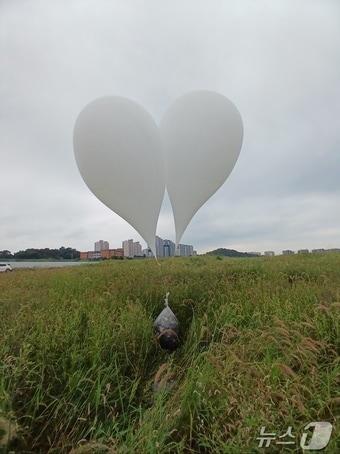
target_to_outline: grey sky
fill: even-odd
[[[112,247],[119,247],[123,238],[140,238],[131,227],[97,200],[86,187],[77,171],[72,148],[72,134],[75,118],[84,105],[100,95],[115,94],[131,98],[143,105],[158,122],[169,104],[178,96],[195,89],[208,89],[221,92],[235,103],[243,117],[245,132],[244,143],[238,163],[227,182],[194,217],[182,240],[202,251],[221,246],[245,250],[255,250],[314,247],[340,247],[340,2],[329,0],[220,0],[205,1],[113,0],[0,0],[0,249],[8,248],[13,251],[29,247],[58,247],[65,245],[88,250],[98,238],[109,240]],[[169,203],[165,202],[160,218],[158,232],[163,237],[174,238],[174,229]]]

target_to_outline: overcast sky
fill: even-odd
[[[71,246],[81,250],[92,249],[94,240],[106,239],[112,247],[119,247],[124,238],[140,239],[133,228],[97,200],[81,179],[73,157],[72,136],[75,119],[85,104],[98,97],[111,94],[129,97],[141,104],[153,115],[157,123],[173,100],[188,91],[199,89],[215,90],[230,98],[237,106],[243,118],[245,136],[240,158],[228,180],[195,216],[181,241],[192,244],[201,252],[220,247],[254,251],[325,247],[340,247],[340,2],[336,0],[173,0],[169,1],[149,0],[0,0],[0,248],[14,251],[31,247],[50,247]],[[174,239],[174,229],[170,205],[165,201],[158,225],[158,235]]]

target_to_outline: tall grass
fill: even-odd
[[[3,432],[11,422],[14,433],[3,448],[20,452],[67,453],[86,442],[92,442],[92,452],[147,453],[185,452],[210,453],[232,453],[263,452],[256,441],[261,425],[272,431],[284,433],[290,425],[298,435],[309,421],[327,420],[335,424],[339,401],[339,359],[340,255],[216,260],[215,256],[163,260],[160,267],[155,261],[116,261],[74,268],[30,271],[26,270],[0,275],[0,392]],[[152,322],[162,308],[165,292],[170,290],[170,303],[181,324],[181,348],[170,356],[160,350],[153,337]],[[153,383],[158,369],[164,363],[172,386],[165,385],[155,394]],[[338,435],[336,427],[327,452],[336,452]],[[270,452],[280,451],[273,445]]]

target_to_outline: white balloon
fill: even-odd
[[[110,96],[97,99],[86,106],[78,116],[74,129],[74,153],[79,170],[86,184],[99,200],[132,225],[144,239],[155,255],[155,238],[157,223],[165,188],[164,166],[159,129],[150,115],[140,106],[136,103],[123,97]]]
[[[196,91],[184,95],[176,100],[165,113],[160,126],[166,169],[166,184],[173,210],[176,230],[176,243],[178,244],[187,226],[196,212],[216,191],[224,182],[231,172],[238,158],[241,149],[243,136],[243,128],[241,116],[232,102],[220,94],[210,91]]]

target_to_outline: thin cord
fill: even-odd
[[[163,285],[163,287],[166,287],[166,279],[164,273],[163,264],[155,257],[159,272],[160,278],[160,279]],[[168,301],[170,293],[171,292],[166,292],[166,294],[164,300],[165,307],[168,307],[169,305]]]

